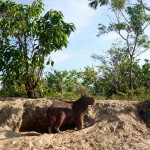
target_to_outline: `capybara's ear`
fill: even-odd
[[[85,98],[87,96],[85,94],[81,94],[81,98]]]

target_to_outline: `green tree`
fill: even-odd
[[[66,78],[66,77],[68,73],[66,70],[62,71],[53,70],[53,73],[51,72],[48,73],[46,78],[47,78],[48,85],[50,88],[50,89],[55,91],[56,92],[60,92],[62,96],[63,94],[64,89]]]
[[[150,11],[150,7],[148,6],[147,5],[147,4],[142,1],[144,0],[139,0],[140,3],[144,8],[145,9],[149,11]]]
[[[90,1],[89,6],[95,9],[99,6],[109,5],[113,8],[120,10],[124,8],[125,6],[125,2],[127,1],[123,0],[88,0]]]
[[[66,87],[66,91],[69,92],[75,92],[77,88],[80,83],[80,81],[78,77],[78,73],[77,70],[71,70],[69,71],[68,72],[68,76],[67,74],[65,83]]]
[[[96,0],[91,3],[90,2],[90,6],[95,8],[96,9],[99,3],[101,7],[103,5],[108,5],[110,9],[111,13],[110,22],[108,26],[102,25],[104,24],[99,24],[99,31],[98,36],[111,32],[116,32],[121,38],[123,42],[122,48],[123,46],[124,51],[128,52],[129,58],[130,58],[129,63],[130,63],[129,74],[129,88],[131,91],[133,87],[132,72],[134,63],[137,57],[146,51],[149,50],[150,44],[149,38],[145,33],[144,35],[145,30],[150,24],[150,15],[146,14],[145,8],[139,3],[133,4],[135,5],[131,5],[128,2],[126,6],[124,2],[124,0],[112,0],[111,2],[108,0]]]
[[[75,91],[78,84],[78,78],[77,74],[78,74],[76,70],[65,71],[67,70],[61,71],[53,70],[53,72],[48,72],[46,77],[48,85],[51,90],[55,92],[59,92],[61,93],[61,97],[65,92],[73,92]]]
[[[129,58],[127,52],[125,52],[123,48],[119,47],[120,43],[117,44],[119,45],[114,44],[111,49],[106,52],[106,56],[96,55],[98,54],[93,54],[92,57],[95,61],[96,60],[100,61],[100,66],[98,66],[99,74],[98,79],[97,77],[96,85],[97,93],[103,96],[105,96],[109,97],[113,94],[117,94],[118,92],[127,93],[128,89],[128,79],[127,77],[129,73]]]
[[[97,78],[98,73],[96,72],[94,67],[88,67],[88,66],[84,68],[84,70],[79,72],[79,76],[78,74],[81,84],[86,88],[84,89],[89,89],[87,90],[91,91],[92,94],[95,94],[96,90],[96,86],[95,88],[96,84]]]
[[[41,16],[43,9],[44,4],[43,4],[42,0],[35,0],[31,5],[27,5],[17,4],[13,2],[9,1],[0,1],[0,71],[2,72],[2,76],[5,76],[5,80],[8,79],[8,80],[17,81],[17,83],[21,83],[25,85],[28,97],[33,98],[35,97],[35,90],[41,77],[46,59],[52,51],[62,50],[63,46],[67,47],[68,39],[72,31],[76,30],[75,29],[74,25],[70,23],[70,24],[63,21],[63,13],[53,10],[48,11],[44,16]],[[53,66],[54,62],[49,58],[46,63],[47,65],[51,64]]]
[[[134,67],[134,80],[135,80],[134,84],[135,88],[141,87],[145,87],[146,90],[149,90],[150,88],[150,62],[149,60],[145,60],[145,63],[141,66],[135,64]]]

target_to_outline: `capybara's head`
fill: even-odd
[[[86,96],[84,95],[85,96],[82,95],[80,99],[82,102],[83,100],[85,104],[86,103],[88,105],[94,105],[95,101],[93,97]]]

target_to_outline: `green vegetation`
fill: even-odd
[[[100,62],[101,65],[96,68],[92,67],[85,67],[84,71],[79,71],[75,70],[67,71],[66,70],[62,71],[53,70],[47,73],[46,77],[39,81],[39,83],[35,91],[37,97],[61,98],[70,99],[77,99],[82,94],[89,94],[93,96],[98,99],[119,99],[142,100],[150,100],[150,61],[146,59],[144,65],[139,66],[138,61],[134,63],[133,68],[132,76],[133,84],[133,88],[131,91],[129,88],[129,80],[128,82],[129,70],[128,57],[124,54],[120,48],[120,55],[111,49],[111,50],[107,52],[107,56],[110,56],[104,58],[96,55],[96,56],[93,55],[92,57]],[[6,96],[21,96],[26,97],[26,92],[24,84],[19,85],[15,82],[3,82],[3,87],[1,91],[1,95]]]
[[[145,8],[139,3],[133,4],[135,5],[130,5],[130,3],[125,5],[125,0],[112,0],[111,4],[110,2],[106,3],[106,1],[103,5],[109,4],[111,14],[111,18],[109,15],[110,21],[110,22],[108,26],[106,26],[100,23],[99,26],[99,31],[98,36],[111,32],[115,32],[120,36],[122,43],[118,43],[122,46],[123,51],[129,56],[128,63],[129,61],[129,87],[131,91],[133,87],[132,73],[133,67],[137,57],[150,48],[150,44],[149,37],[145,33],[146,28],[150,25],[150,15],[147,14]],[[95,1],[89,5],[92,7],[96,2],[97,1]],[[102,1],[100,0],[99,2],[101,6]]]
[[[9,1],[0,1],[0,70],[2,73],[2,83],[16,82],[14,83],[20,85],[24,84],[28,97],[33,98],[35,97],[35,89],[38,85],[39,81],[41,78],[44,68],[44,64],[46,59],[52,51],[56,51],[61,50],[63,46],[67,47],[68,39],[71,33],[75,28],[73,24],[70,24],[63,21],[63,13],[52,10],[48,11],[42,18],[41,13],[42,13],[44,4],[41,0],[35,0],[31,5],[27,5],[17,4],[13,2]],[[47,62],[47,65],[51,64],[53,66],[54,62],[49,58]]]
[[[63,13],[51,10],[42,17],[41,16],[43,9],[43,4],[41,0],[35,0],[32,5],[23,5],[8,1],[4,2],[0,0],[0,66],[2,86],[0,93],[1,96],[13,96],[28,97],[32,98],[37,97],[43,97],[73,99],[77,99],[82,94],[89,94],[96,97],[98,99],[119,99],[142,100],[150,100],[150,60],[145,60],[145,63],[141,66],[137,57],[146,51],[150,49],[150,43],[148,35],[145,34],[145,30],[150,24],[150,15],[147,15],[148,7],[140,1],[133,5],[129,3],[125,3],[125,0],[98,0],[91,0],[90,6],[95,9],[99,6],[101,7],[107,5],[109,9],[114,15],[115,19],[110,21],[109,25],[107,26],[100,23],[98,36],[101,36],[106,33],[115,32],[121,37],[119,43],[113,43],[111,48],[107,51],[105,57],[98,54],[92,54],[93,61],[99,61],[99,66],[91,67],[87,66],[81,71],[74,70],[66,71],[67,70],[60,71],[53,69],[43,77],[42,77],[44,70],[44,64],[53,66],[54,62],[50,58],[47,59],[51,52],[61,50],[63,46],[67,47],[68,38],[75,29],[74,25],[63,21]]]

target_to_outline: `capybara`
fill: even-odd
[[[53,132],[55,129],[55,132],[60,133],[60,128],[64,122],[70,123],[74,122],[78,130],[81,130],[83,127],[83,123],[84,115],[87,113],[88,105],[94,105],[95,100],[94,99],[93,97],[84,96],[80,96],[82,97],[77,100],[72,102],[64,101],[54,101],[52,105],[48,108],[47,113],[47,115],[49,123],[49,132]]]

